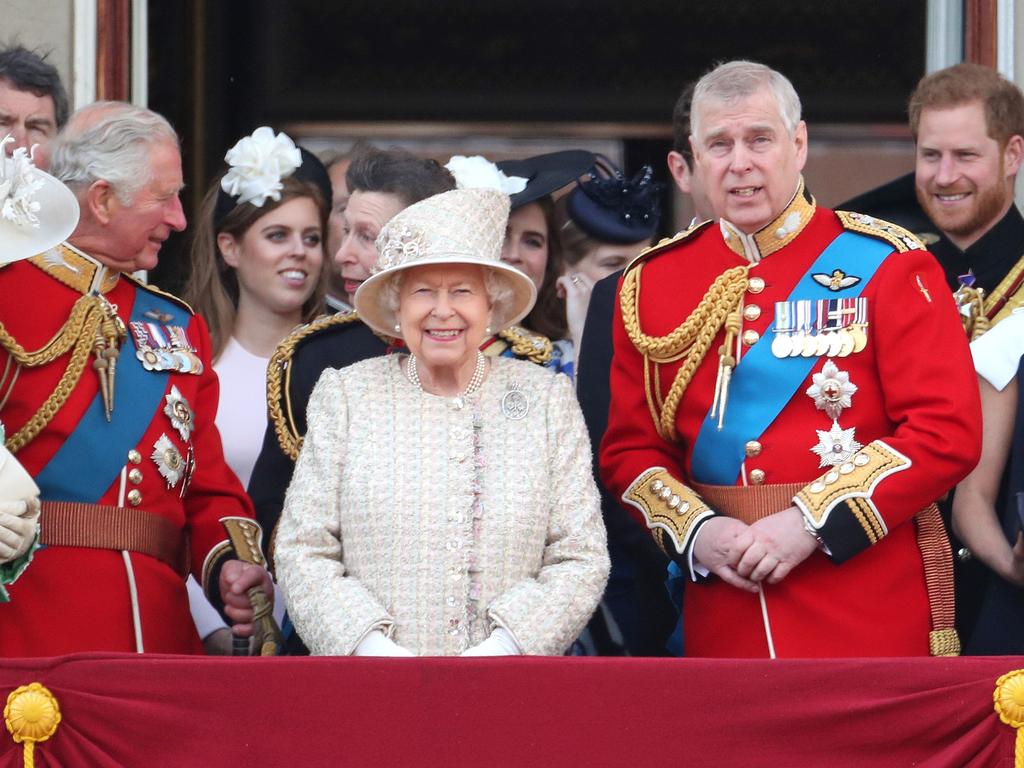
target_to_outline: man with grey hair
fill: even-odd
[[[934,502],[969,471],[980,455],[979,401],[958,316],[937,263],[911,234],[883,221],[818,206],[801,179],[809,148],[798,96],[786,77],[761,64],[737,61],[719,66],[699,80],[693,96],[691,147],[717,222],[707,222],[651,249],[628,269],[621,282],[611,377],[612,405],[600,456],[603,478],[676,565],[695,582],[683,603],[686,654],[696,656],[783,657],[954,654],[960,649],[952,622],[950,553]]]
[[[45,56],[19,45],[12,45],[0,51],[0,138],[11,136],[14,140],[5,147],[9,156],[16,148],[23,147],[29,150],[36,146],[33,158],[36,166],[45,170],[49,167],[49,146],[68,119],[69,101],[57,69],[47,61]]]
[[[243,636],[252,633],[254,618],[248,589],[271,584],[258,551],[259,530],[244,490],[225,462],[214,420],[218,396],[206,325],[182,301],[133,279],[130,272],[155,266],[162,241],[186,224],[179,197],[183,177],[177,136],[166,120],[152,111],[122,103],[102,101],[75,113],[55,145],[53,171],[75,194],[81,214],[77,227],[64,243],[0,270],[0,417],[8,430],[6,444],[42,489],[41,547],[0,608],[0,655],[9,657],[65,654],[80,651],[202,653],[189,611],[183,577],[190,569]]]

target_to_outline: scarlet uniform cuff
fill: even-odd
[[[831,469],[800,490],[792,501],[803,512],[807,526],[821,538],[834,562],[841,563],[879,541],[888,533],[886,524],[871,498],[880,483],[891,475],[911,467],[911,460],[882,441],[877,440],[864,447],[847,462]]]
[[[688,570],[689,566],[687,554],[695,533],[700,524],[715,514],[695,491],[676,479],[664,467],[652,467],[642,473],[631,483],[622,496],[624,502],[640,510],[656,542],[665,554]]]

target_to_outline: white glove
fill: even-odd
[[[464,657],[483,656],[504,656],[521,655],[521,652],[511,633],[500,627],[494,629],[489,637],[477,645],[471,647],[459,654]]]
[[[40,505],[37,498],[0,502],[0,563],[9,562],[25,554],[34,540],[40,512]]]
[[[356,647],[353,655],[358,656],[401,657],[415,657],[414,653],[404,647],[399,645],[386,636],[381,630],[371,630]]]

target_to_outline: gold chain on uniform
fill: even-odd
[[[70,360],[56,387],[40,408],[23,427],[6,440],[6,447],[14,454],[37,436],[63,406],[79,380],[98,336],[104,336],[101,330],[107,317],[109,304],[102,297],[94,295],[83,295],[74,305],[68,319],[58,332],[39,349],[33,352],[26,351],[9,333],[0,322],[0,346],[22,367],[37,367],[52,362],[73,348]]]
[[[640,279],[643,263],[626,273],[620,294],[620,305],[625,329],[631,342],[644,357],[644,365],[669,362],[685,357],[678,370],[660,412],[649,389],[646,396],[659,433],[663,439],[672,440],[677,438],[675,423],[677,411],[683,395],[695,371],[706,355],[716,335],[742,300],[747,287],[748,265],[735,267],[721,274],[708,289],[704,297],[683,323],[665,336],[649,336],[641,331],[638,314]]]

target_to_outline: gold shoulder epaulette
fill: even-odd
[[[295,330],[278,345],[268,364],[267,373],[267,392],[268,414],[283,452],[294,461],[298,458],[303,438],[296,425],[290,401],[290,384],[291,360],[299,343],[310,336],[325,329],[350,324],[359,320],[358,314],[353,311],[321,316],[306,324],[300,326]]]
[[[509,343],[513,354],[517,357],[525,359],[538,364],[543,365],[550,361],[553,349],[552,342],[545,336],[536,333],[514,324],[497,335]]]
[[[912,250],[923,250],[926,246],[918,237],[908,230],[898,225],[865,214],[837,210],[834,211],[845,229],[880,239],[890,244],[899,252],[906,252]]]
[[[149,292],[160,296],[186,309],[190,314],[194,315],[195,311],[190,304],[183,299],[175,295],[165,291],[154,285],[142,281],[129,273],[122,273],[124,277],[139,287]]]
[[[665,238],[641,251],[626,267],[627,272],[638,264],[646,261],[672,247],[693,237],[714,221],[706,220],[694,224],[671,237]]]

